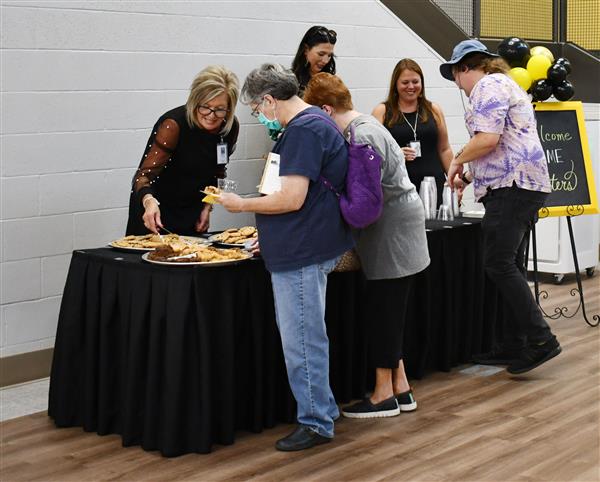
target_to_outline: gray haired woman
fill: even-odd
[[[319,179],[326,178],[338,190],[342,189],[347,169],[347,149],[340,133],[326,118],[322,111],[306,103],[298,97],[298,83],[293,73],[276,64],[265,64],[249,73],[242,90],[242,102],[252,107],[252,113],[277,139],[272,152],[280,162],[281,189],[260,198],[243,198],[231,193],[223,193],[220,198],[224,207],[232,212],[254,212],[260,234],[261,253],[271,275],[277,322],[281,336],[289,382],[297,404],[297,428],[289,435],[276,443],[276,449],[286,451],[300,450],[331,441],[334,434],[334,420],[338,418],[339,412],[329,384],[329,345],[324,319],[327,276],[334,268],[340,256],[352,246],[351,232],[342,219],[337,198]]]

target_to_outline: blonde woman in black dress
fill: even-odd
[[[216,185],[217,178],[225,178],[227,163],[235,148],[239,130],[239,123],[234,114],[239,94],[239,83],[235,74],[222,66],[209,66],[200,72],[193,82],[186,104],[175,108],[162,115],[154,125],[139,166],[133,178],[129,207],[129,215],[126,233],[139,235],[157,231],[163,227],[172,232],[187,235],[204,232],[209,228],[211,205],[202,203],[203,194],[199,192],[209,185]]]

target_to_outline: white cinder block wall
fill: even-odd
[[[1,302],[0,357],[53,347],[59,305],[72,249],[100,247],[124,233],[131,177],[141,156],[151,126],[163,112],[185,102],[192,78],[207,64],[224,64],[236,72],[242,82],[249,70],[268,60],[290,65],[301,37],[310,25],[323,24],[338,31],[337,57],[338,72],[351,88],[358,110],[368,112],[385,97],[392,68],[401,57],[413,57],[424,67],[428,95],[445,109],[452,144],[456,147],[468,140],[462,121],[462,107],[456,88],[437,73],[440,57],[377,1],[217,1],[3,1],[1,8],[1,85],[2,89],[1,142]],[[262,168],[261,159],[271,145],[262,127],[255,122],[244,105],[237,110],[242,126],[238,146],[228,175],[240,182],[240,192],[253,192]],[[216,228],[252,222],[252,216],[227,214],[216,209],[211,227]]]

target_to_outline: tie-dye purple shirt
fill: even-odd
[[[493,151],[470,163],[470,169],[474,179],[475,198],[478,200],[485,195],[488,187],[494,189],[511,186],[515,182],[518,187],[529,190],[547,192],[551,191],[547,164],[536,127],[536,121],[533,108],[527,95],[509,76],[500,73],[487,75],[476,83],[470,94],[470,104],[465,115],[466,125],[471,137],[478,132],[500,134],[499,142]]]

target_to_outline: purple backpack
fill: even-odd
[[[364,228],[373,223],[380,217],[383,209],[383,194],[381,184],[381,157],[373,147],[368,144],[357,144],[354,140],[354,126],[350,127],[350,139],[347,143],[348,149],[348,168],[345,183],[345,188],[343,192],[339,193],[330,182],[322,176],[320,178],[321,182],[338,196],[342,217],[352,228]],[[305,114],[324,119],[332,124],[339,131],[337,124],[328,117],[320,116],[313,114]]]

